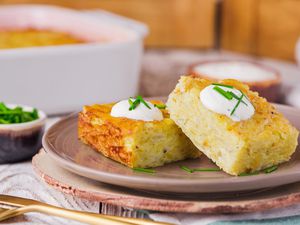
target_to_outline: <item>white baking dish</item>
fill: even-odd
[[[147,27],[143,24],[104,12],[99,12],[90,14],[51,6],[25,5],[0,7],[0,29],[13,28],[33,28],[64,31],[81,37],[91,42],[84,44],[27,48],[0,50],[0,68],[1,86],[0,91],[1,101],[35,106],[50,114],[63,113],[79,109],[85,104],[108,102],[126,98],[136,94],[143,50],[143,39],[147,33]],[[110,40],[104,43],[96,43],[100,39]]]

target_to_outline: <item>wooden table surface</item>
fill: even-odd
[[[91,202],[83,200],[63,194],[45,185],[33,172],[30,162],[25,162],[9,165],[0,165],[0,193],[30,198],[38,200],[61,207],[86,211],[92,212],[135,217],[143,217],[147,214],[130,209],[126,209],[96,202]],[[148,96],[159,95],[166,95],[175,84],[180,74],[184,73],[188,64],[201,60],[207,59],[226,58],[246,58],[244,56],[221,52],[202,52],[179,50],[181,51],[167,50],[148,50],[145,55],[143,64],[140,93]],[[17,224],[28,224],[32,225],[43,224],[59,224],[63,225],[80,224],[76,222],[71,222],[64,219],[36,214],[28,214],[28,216],[20,217],[10,220],[1,224],[12,224],[12,222],[21,222]],[[275,67],[280,70],[283,76],[286,81],[286,85],[300,84],[300,72],[296,65],[289,63],[280,62],[271,60],[262,59],[262,61]],[[47,122],[49,126],[58,119],[52,119]]]

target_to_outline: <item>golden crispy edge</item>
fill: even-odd
[[[131,150],[126,147],[124,143],[124,139],[134,135],[136,129],[141,126],[146,122],[133,120],[126,118],[119,118],[111,117],[110,114],[111,109],[114,103],[111,104],[85,106],[82,112],[79,113],[78,124],[78,136],[80,140],[105,156],[121,163],[129,167],[133,168],[133,156]],[[166,110],[162,110],[165,118],[169,116]],[[153,103],[162,104],[162,101],[150,101]]]

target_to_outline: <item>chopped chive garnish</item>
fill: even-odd
[[[192,169],[185,166],[180,166],[181,169],[185,171],[190,173],[199,172],[214,172],[221,171],[221,169],[217,168],[200,168]]]
[[[235,93],[230,91],[229,93],[234,97],[232,98],[236,98],[234,99],[239,100],[239,98]]]
[[[181,169],[187,172],[192,173],[194,173],[192,172],[194,171],[189,168],[185,166],[180,166]]]
[[[133,101],[129,108],[130,111],[135,109],[140,103],[140,101],[136,99],[134,102]]]
[[[233,97],[234,98],[237,100],[239,100],[239,98],[235,93],[231,92],[229,92]],[[241,102],[247,106],[248,106],[242,99]]]
[[[8,109],[5,104],[2,102],[0,104],[0,111],[4,112],[9,111],[9,107]]]
[[[217,168],[201,168],[197,169],[193,169],[192,168],[193,172],[214,172],[221,171],[221,169]]]
[[[155,173],[155,170],[151,169],[141,168],[133,168],[133,171],[147,173],[151,173],[151,174]]]
[[[277,170],[278,168],[278,166],[274,165],[276,166],[272,166],[265,169],[264,170],[265,173],[271,173]]]
[[[154,104],[155,107],[159,109],[166,109],[166,105],[162,104]]]
[[[263,172],[267,174],[270,173],[271,173],[277,170],[278,168],[279,167],[275,165],[264,169]],[[248,176],[257,175],[261,172],[259,171],[255,171],[257,172],[247,173],[242,173],[237,176]]]
[[[0,117],[0,124],[10,124],[10,122],[8,120],[2,119]]]
[[[219,87],[217,86],[225,87],[233,89],[234,87],[230,85],[221,84],[215,83],[212,84],[216,86],[213,89],[215,90],[227,99],[230,100],[233,98],[234,98],[239,101],[240,97],[237,96],[234,92],[230,91],[226,91],[222,89]],[[248,106],[247,103],[242,100],[240,101],[247,106]],[[241,93],[243,94],[242,91]],[[245,94],[244,96],[246,97]]]
[[[259,173],[257,170],[256,172],[246,173],[242,173],[237,176],[249,176],[258,175]]]
[[[137,95],[137,99],[141,100],[139,101],[142,102],[148,109],[152,109],[151,108],[143,98],[143,97],[139,95],[138,97]]]
[[[131,107],[133,103],[133,102],[130,97],[128,100],[128,101],[130,105]]]
[[[230,85],[221,84],[217,83],[211,83],[216,86],[220,86],[229,88],[233,89],[234,87]]]
[[[233,97],[230,93],[224,90],[217,86],[216,85],[213,89],[226,98],[226,99],[231,100]]]
[[[244,96],[243,92],[237,103],[233,109],[230,115],[232,116],[241,102],[243,97],[244,97]]]
[[[130,97],[128,100],[128,101],[130,105],[129,109],[130,111],[135,109],[140,103],[143,103],[148,109],[152,109],[151,108],[147,103],[142,97],[143,96],[138,95],[140,96],[137,96],[135,100],[133,102]]]
[[[0,124],[9,124],[20,123],[29,122],[35,120],[39,118],[38,112],[35,108],[31,111],[25,111],[22,107],[8,108],[5,104],[1,102],[0,105]]]

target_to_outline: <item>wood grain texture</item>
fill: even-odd
[[[257,41],[257,49],[258,55],[268,56],[272,57],[285,59],[290,60],[295,60],[295,46],[298,38],[300,38],[300,1],[296,0],[260,0],[259,9],[258,7],[259,20],[258,29],[259,29]]]
[[[266,56],[290,60],[294,60],[296,40],[300,37],[300,1],[294,0],[245,0],[241,1],[237,0],[224,0],[222,8],[222,16],[221,47],[230,50],[253,54],[257,56]]]
[[[146,41],[146,46],[173,47],[186,47],[209,48],[214,46],[215,14],[215,0],[165,0],[161,1],[145,0],[76,0],[0,0],[0,4],[21,3],[35,3],[52,4],[81,9],[89,9],[100,8],[106,10],[131,18],[144,22],[150,27],[150,34]]]
[[[243,52],[245,53],[256,54],[256,40],[257,8],[258,0],[242,0],[244,1],[236,0],[227,0],[222,2],[222,17],[221,40],[221,47],[235,51]]]

